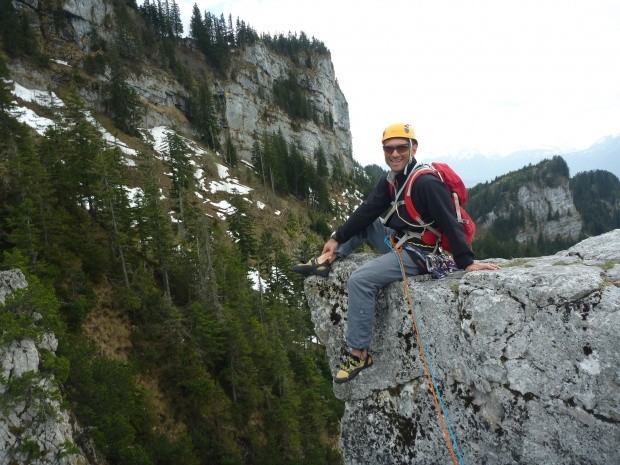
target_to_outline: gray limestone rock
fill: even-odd
[[[12,340],[0,348],[0,465],[24,464],[41,465],[85,465],[90,462],[74,447],[74,427],[68,411],[62,407],[62,399],[51,375],[45,375],[39,371],[42,350],[55,351],[58,345],[56,337],[50,333],[44,333],[39,340],[23,339]],[[27,287],[26,279],[20,270],[0,271],[0,305],[4,304],[8,296],[16,291]],[[14,384],[28,383],[23,389],[9,389]],[[0,311],[12,311],[7,308]]]
[[[16,269],[12,270],[0,272],[0,305],[3,305],[5,303],[6,297],[13,293],[19,289],[23,289],[27,287],[27,283],[25,278],[23,274],[20,270]]]
[[[472,272],[434,281],[423,276],[408,280],[416,320],[465,464],[620,464],[620,290],[618,280],[620,257],[620,229],[588,240],[554,256],[507,261],[499,260],[502,270]],[[346,402],[340,438],[345,464],[434,464],[451,462],[425,372],[401,280],[378,293],[371,351],[375,364],[349,383],[334,386],[335,395]],[[310,277],[304,285],[317,335],[324,345],[334,373],[347,325],[347,278],[355,268],[373,256],[358,254],[335,264],[328,278]]]

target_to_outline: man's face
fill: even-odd
[[[402,172],[408,164],[410,156],[414,156],[417,149],[417,144],[414,143],[411,147],[411,152],[409,146],[410,140],[405,138],[392,138],[387,140],[383,143],[383,147],[386,163],[393,172]]]

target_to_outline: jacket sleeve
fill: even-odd
[[[356,209],[350,216],[344,224],[339,227],[333,237],[337,242],[341,243],[345,242],[350,238],[367,227],[381,215],[391,204],[391,198],[387,180],[384,176],[377,184],[374,189],[369,195]]]
[[[425,222],[433,222],[432,226],[441,230],[443,234],[446,234],[452,246],[452,254],[457,265],[460,269],[464,269],[474,262],[474,253],[466,241],[463,230],[457,219],[454,205],[449,190],[438,178],[431,174],[421,175],[414,184],[412,194],[414,204]]]

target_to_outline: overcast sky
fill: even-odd
[[[354,158],[363,165],[382,162],[380,136],[384,126],[397,121],[410,122],[415,128],[420,145],[418,154],[426,158],[472,153],[500,156],[522,149],[556,148],[567,152],[587,148],[605,135],[620,135],[620,0],[384,0],[378,1],[354,0],[177,0],[181,8],[187,35],[193,4],[197,3],[200,10],[242,19],[259,33],[303,32],[324,42],[331,53],[337,79],[349,105]]]

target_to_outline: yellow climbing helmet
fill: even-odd
[[[385,128],[383,132],[382,138],[382,142],[388,139],[395,138],[405,138],[409,139],[416,140],[415,132],[413,128],[410,124],[404,123],[394,123]]]

